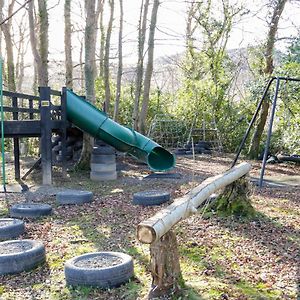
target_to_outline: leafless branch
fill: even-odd
[[[1,26],[9,20],[22,9],[30,2],[33,0],[29,0],[27,1],[15,11],[1,22],[0,25]]]

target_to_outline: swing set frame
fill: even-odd
[[[269,126],[267,134],[267,140],[266,138],[262,163],[259,181],[259,187],[263,187],[263,181],[266,165],[268,155],[269,151],[271,137],[275,114],[276,112],[277,100],[280,88],[280,82],[282,81],[286,82],[290,81],[295,82],[300,82],[300,78],[284,77],[278,76],[280,77],[271,77],[266,85],[262,96],[258,104],[246,131],[240,144],[234,160],[231,167],[235,166],[238,160],[242,150],[253,126],[257,118],[262,106],[263,102],[268,100],[266,97],[271,87],[272,83],[276,82],[275,92],[273,97],[271,114]]]

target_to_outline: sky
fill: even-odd
[[[162,0],[158,11],[157,28],[155,36],[155,57],[167,56],[182,52],[184,51],[184,42],[186,23],[186,1],[182,0]],[[254,0],[242,3],[258,15],[254,17],[247,15],[235,25],[228,42],[227,49],[233,49],[261,43],[266,38],[267,28],[265,21],[266,10],[262,6],[262,1]],[[136,58],[137,46],[136,42],[137,32],[137,24],[141,2],[141,0],[124,0],[124,34],[123,43],[124,59],[125,63],[133,63]],[[54,57],[59,53],[63,53],[63,10],[62,8],[63,0],[61,0],[59,5],[55,7],[51,13],[50,28],[50,45],[52,45],[51,53]],[[279,36],[282,37],[297,35],[297,31],[293,29],[296,25],[300,29],[300,5],[296,5],[288,2],[281,20],[279,28]],[[112,56],[115,56],[117,49],[118,28],[119,16],[118,1],[115,0],[115,11],[114,29],[112,39]],[[80,11],[78,3],[84,3],[79,0],[74,0],[72,8],[74,23],[81,23],[82,28],[84,24],[84,20],[80,15]],[[78,38],[74,37],[74,51],[79,53]],[[279,48],[284,49],[286,42],[282,41],[276,44]],[[106,6],[105,23],[108,19],[109,8]],[[55,4],[57,0],[49,0],[49,3],[54,2]],[[151,12],[149,10],[149,19]]]
[[[157,28],[155,36],[155,58],[163,56],[168,56],[183,52],[185,43],[184,41],[186,24],[186,0],[161,0],[161,4],[158,11]],[[244,5],[258,14],[255,17],[247,15],[235,25],[228,42],[227,49],[234,49],[251,45],[256,45],[265,40],[267,29],[265,21],[266,10],[262,8],[262,1],[254,0],[232,0],[235,1],[244,1]],[[134,64],[136,60],[137,46],[136,40],[137,36],[137,25],[140,7],[142,0],[124,0],[124,31],[123,44],[124,60],[125,64]],[[48,0],[49,14],[49,44],[50,60],[64,60],[64,41],[63,6],[64,0]],[[279,37],[284,37],[297,35],[296,27],[300,28],[300,5],[297,5],[293,2],[289,1],[287,4],[279,26]],[[84,3],[82,0],[72,0],[72,19],[75,30],[83,29],[85,20],[81,13]],[[111,44],[112,48],[111,53],[112,59],[117,55],[117,47],[119,15],[119,1],[115,0],[115,12],[114,27]],[[79,61],[79,53],[80,45],[79,40],[83,37],[82,33],[74,33],[73,38],[74,63]],[[105,9],[106,10],[104,23],[108,21],[109,8],[106,5]],[[276,44],[279,48],[283,49],[286,44],[283,40]],[[32,61],[31,51],[29,47],[26,61]],[[20,18],[23,13],[19,12],[14,18]],[[149,19],[151,14],[151,8],[149,14]]]

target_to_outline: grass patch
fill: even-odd
[[[272,290],[264,285],[263,283],[259,283],[255,286],[253,286],[248,283],[244,281],[238,282],[240,283],[235,284],[235,288],[236,288],[245,295],[249,297],[251,299],[280,299],[278,298],[281,294],[281,292],[276,290]]]

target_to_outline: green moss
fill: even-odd
[[[32,284],[32,289],[37,290],[43,289],[44,288],[44,284],[42,283],[37,283],[33,285]]]
[[[276,290],[271,290],[262,283],[260,283],[255,286],[253,286],[246,282],[242,281],[235,285],[235,287],[239,289],[243,294],[249,297],[249,299],[262,299],[260,300],[267,299],[280,299],[278,298],[281,294],[282,293]]]
[[[202,262],[203,259],[206,255],[208,250],[206,246],[192,246],[192,243],[186,243],[186,244],[179,247],[179,254],[185,258],[197,263]]]
[[[247,179],[243,177],[231,184],[226,187],[224,191],[210,206],[208,210],[218,215],[219,216],[224,217],[233,216],[243,218],[252,218],[256,216],[256,213],[249,199],[249,190],[248,183]]]
[[[4,286],[0,286],[0,294],[1,296],[4,292],[5,294],[5,287]]]

